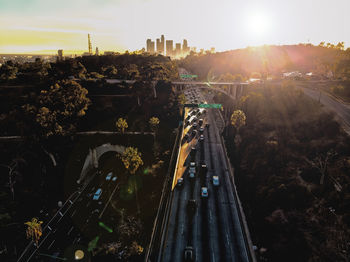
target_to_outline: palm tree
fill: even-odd
[[[42,234],[42,230],[41,223],[42,225],[43,221],[38,221],[38,219],[36,218],[32,218],[32,220],[25,223],[24,224],[28,226],[26,230],[26,234],[27,238],[32,238],[33,241],[35,241],[37,248],[38,246],[38,242]]]

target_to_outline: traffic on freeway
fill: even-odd
[[[240,219],[231,179],[219,133],[216,123],[216,117],[213,111],[219,109],[186,108],[185,112],[184,127],[177,167],[175,171],[173,185],[173,194],[170,202],[168,220],[163,229],[163,242],[157,261],[251,261]],[[188,103],[199,104],[208,103],[207,98],[198,91],[191,89],[184,92]]]

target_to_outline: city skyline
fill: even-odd
[[[296,0],[290,3],[282,3],[276,0],[258,1],[253,0],[242,3],[227,0],[223,0],[216,4],[207,0],[202,1],[196,0],[190,1],[180,0],[175,6],[171,1],[149,0],[139,0],[123,1],[119,0],[85,1],[81,0],[69,1],[64,0],[59,2],[36,0],[31,1],[17,0],[10,1],[0,0],[0,53],[57,54],[57,50],[63,49],[66,54],[76,53],[80,54],[87,51],[86,42],[86,34],[91,34],[93,47],[98,46],[100,51],[114,51],[119,52],[139,50],[145,47],[145,39],[156,39],[163,33],[167,39],[173,39],[175,43],[180,42],[184,39],[189,39],[192,46],[207,50],[214,46],[218,52],[250,46],[307,43],[317,44],[322,41],[334,43],[344,41],[347,48],[350,43],[350,33],[346,25],[350,23],[350,17],[346,14],[350,7],[350,2],[346,0],[336,0],[331,3],[325,0],[321,0],[317,2]]]

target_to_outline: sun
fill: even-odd
[[[261,36],[267,33],[269,29],[269,19],[265,14],[261,13],[252,13],[249,15],[248,24],[248,29],[250,33],[256,36]]]

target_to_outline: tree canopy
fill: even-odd
[[[129,128],[128,127],[128,125],[126,119],[120,118],[119,118],[116,123],[116,126],[119,132],[124,133],[125,129]]]
[[[133,147],[127,147],[124,152],[120,156],[123,163],[125,167],[130,173],[131,174],[135,174],[138,169],[142,164],[143,166],[143,161],[141,157],[141,152],[138,152],[138,149]]]
[[[39,95],[36,104],[27,104],[22,107],[24,111],[38,126],[40,130],[39,136],[48,137],[52,135],[65,135],[70,133],[75,130],[76,122],[79,118],[85,115],[91,101],[86,96],[88,91],[75,81],[67,80],[63,81],[60,81],[51,86],[48,90],[42,90]]]

